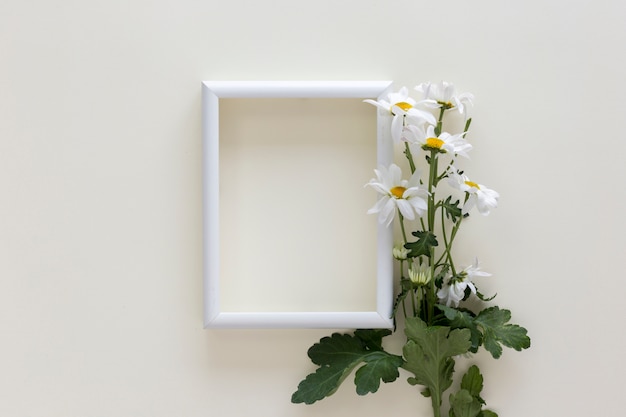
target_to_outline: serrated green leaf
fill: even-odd
[[[472,365],[467,371],[463,377],[461,383],[461,389],[467,390],[471,396],[477,399],[481,404],[485,404],[484,400],[480,397],[483,387],[483,377],[479,369],[476,365]]]
[[[421,345],[410,339],[405,345],[403,349],[405,360],[403,368],[416,376],[408,378],[408,383],[412,385],[423,385],[427,388],[428,395],[424,396],[430,396],[435,392],[439,398],[444,391],[452,385],[452,376],[454,369],[454,360],[450,357],[446,356],[440,357],[432,357],[423,349]]]
[[[507,324],[512,315],[509,310],[500,309],[496,306],[481,311],[475,318],[471,312],[441,305],[437,305],[437,308],[443,311],[452,328],[465,328],[471,330],[472,352],[476,352],[480,344],[484,344],[485,349],[491,353],[494,358],[499,358],[502,353],[502,345],[512,348],[518,351],[530,347],[530,339],[527,335],[527,330],[515,324]]]
[[[462,378],[460,389],[458,393],[450,396],[450,400],[451,408],[449,413],[450,417],[497,417],[496,414],[488,410],[480,410],[485,403],[480,394],[483,388],[483,378],[477,366],[473,365],[468,370]]]
[[[451,408],[450,413],[450,417],[477,417],[481,411],[481,403],[475,398],[465,389],[461,389],[458,393],[449,395]]]
[[[449,264],[443,264],[438,274],[435,275],[434,280],[435,284],[438,288],[442,288],[444,278],[445,278],[450,268]]]
[[[502,353],[502,345],[512,348],[519,351],[530,347],[530,339],[527,335],[527,330],[520,326],[513,324],[507,324],[511,317],[511,312],[495,306],[486,309],[482,311],[474,318],[474,322],[482,328],[483,332],[483,342],[486,350],[490,352],[495,359],[499,358]]]
[[[408,295],[412,284],[410,280],[403,277],[400,282],[401,290],[396,297],[393,307],[392,312],[392,316],[395,319],[397,312],[401,305]],[[395,320],[394,322],[394,328],[395,326]]]
[[[442,326],[428,326],[424,321],[417,317],[409,317],[406,321],[406,326],[404,332],[409,339],[420,344],[427,354],[437,357],[454,356],[466,353],[469,346],[469,333],[461,330],[452,330],[448,327]]]
[[[470,332],[466,329],[458,329],[452,330],[448,327],[438,326],[428,326],[420,319],[415,317],[406,319],[405,333],[409,339],[403,349],[405,361],[402,367],[416,376],[408,379],[409,383],[413,385],[417,384],[424,385],[428,390],[434,401],[440,404],[442,394],[452,383],[452,375],[454,368],[454,361],[452,357],[467,352],[471,345],[470,340]]]
[[[437,305],[437,308],[444,312],[445,315],[449,322],[450,327],[454,329],[463,328],[470,330],[471,334],[471,344],[470,352],[476,353],[482,342],[483,337],[482,333],[475,323],[473,313],[467,310],[459,310],[459,309],[442,305]]]
[[[354,336],[361,340],[367,349],[375,351],[379,351],[383,350],[382,344],[382,340],[384,337],[392,334],[391,330],[387,329],[359,329],[354,331]]]
[[[315,372],[310,374],[298,385],[298,389],[292,396],[292,402],[311,404],[334,393],[349,374],[362,363],[365,364],[356,372],[355,381],[357,392],[361,395],[379,390],[380,380],[384,382],[391,382],[399,376],[398,369],[403,363],[402,357],[385,352],[382,348],[382,338],[391,333],[388,329],[376,329],[374,330],[357,330],[354,335],[334,333],[329,337],[325,337],[309,349],[308,354],[312,361],[320,367]]]
[[[411,234],[419,239],[415,242],[411,242],[404,244],[405,248],[409,250],[408,257],[416,257],[424,255],[430,257],[430,251],[431,247],[435,247],[439,245],[438,244],[436,237],[432,232],[428,231],[416,231]]]
[[[469,346],[469,332],[464,329],[451,330],[449,327],[441,326],[427,326],[425,322],[419,318],[415,317],[411,317],[406,319],[405,333],[408,338],[421,345],[426,351],[426,352],[434,357],[439,357],[454,356],[466,353]]]
[[[356,390],[359,395],[363,395],[376,392],[379,388],[381,380],[386,383],[395,381],[399,376],[398,368],[402,365],[403,361],[401,357],[387,354],[386,352],[379,352],[368,355],[365,359],[366,363],[356,371],[355,378]]]
[[[447,218],[451,219],[452,222],[456,223],[458,219],[462,217],[462,210],[459,206],[460,201],[458,200],[454,202],[451,201],[452,196],[448,196],[446,200],[442,202],[442,207],[444,208],[445,212]]]
[[[333,394],[349,374],[354,367],[338,367],[322,366],[313,373],[309,374],[298,386],[297,391],[291,396],[291,403],[300,403],[311,404]]]
[[[485,324],[490,327],[496,327],[501,325],[507,322],[511,319],[511,314],[509,310],[503,309],[496,306],[485,309],[480,312],[477,318],[480,318],[481,323]]]
[[[362,355],[364,348],[363,344],[360,339],[348,334],[343,334],[335,333],[328,337],[322,338],[319,343],[314,344],[308,351],[308,355],[314,364],[321,365],[345,366],[359,359]]]

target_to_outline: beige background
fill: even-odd
[[[149,416],[344,416],[415,415],[428,410],[428,402],[402,380],[382,387],[379,393],[359,399],[349,384],[333,397],[311,407],[289,404],[291,392],[311,368],[305,353],[309,345],[328,332],[315,330],[211,331],[202,329],[201,269],[200,80],[275,79],[393,79],[400,85],[445,79],[477,96],[472,135],[476,148],[471,161],[472,176],[501,193],[501,206],[488,218],[475,217],[462,232],[467,262],[476,254],[493,276],[480,285],[486,294],[497,289],[499,304],[512,309],[515,320],[530,329],[534,347],[523,353],[507,351],[499,362],[477,356],[486,376],[485,399],[502,416],[604,416],[621,414],[626,342],[624,331],[624,157],[626,142],[622,139],[626,69],[624,54],[626,6],[618,0],[597,2],[545,1],[285,1],[28,1],[6,0],[0,3],[0,388],[0,415],[22,417]]]
[[[377,162],[377,110],[360,99],[221,99],[219,105],[219,166],[220,312],[303,312],[334,311],[349,312],[376,311],[377,255],[377,224],[365,211],[376,203],[376,192],[364,190],[364,185],[372,175]]]

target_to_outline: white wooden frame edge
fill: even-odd
[[[389,93],[392,81],[202,81],[203,201],[203,246],[203,267],[204,328],[390,328],[394,325],[391,317],[393,298],[393,260],[391,254],[393,243],[393,233],[391,228],[379,224],[377,234],[377,274],[376,311],[366,312],[224,312],[220,311],[219,248],[219,98],[379,98]],[[388,133],[390,117],[379,111],[377,119],[377,164],[388,166],[393,160],[393,145]]]

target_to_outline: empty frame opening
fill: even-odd
[[[365,213],[376,201],[376,194],[363,186],[372,176],[376,164],[377,146],[376,110],[358,98],[219,98],[219,217],[220,311],[225,312],[341,312],[376,311],[377,231],[376,217]]]

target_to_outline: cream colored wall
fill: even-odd
[[[463,230],[467,258],[478,254],[493,278],[483,286],[485,292],[497,288],[499,304],[512,308],[515,320],[531,330],[533,349],[522,353],[507,351],[497,363],[479,355],[486,379],[485,399],[502,416],[606,416],[622,414],[626,304],[623,300],[624,214],[623,112],[626,89],[624,53],[626,7],[618,0],[600,2],[542,1],[286,1],[32,1],[3,0],[0,11],[0,415],[20,417],[308,416],[412,416],[428,410],[428,402],[402,380],[382,387],[377,394],[359,398],[348,384],[333,397],[313,406],[291,405],[289,399],[299,380],[312,369],[304,353],[309,345],[328,332],[316,330],[211,331],[202,329],[201,268],[200,81],[206,79],[393,79],[400,85],[445,79],[477,95],[473,131],[476,147],[471,160],[472,173],[501,193],[501,205],[488,219],[476,218]]]

